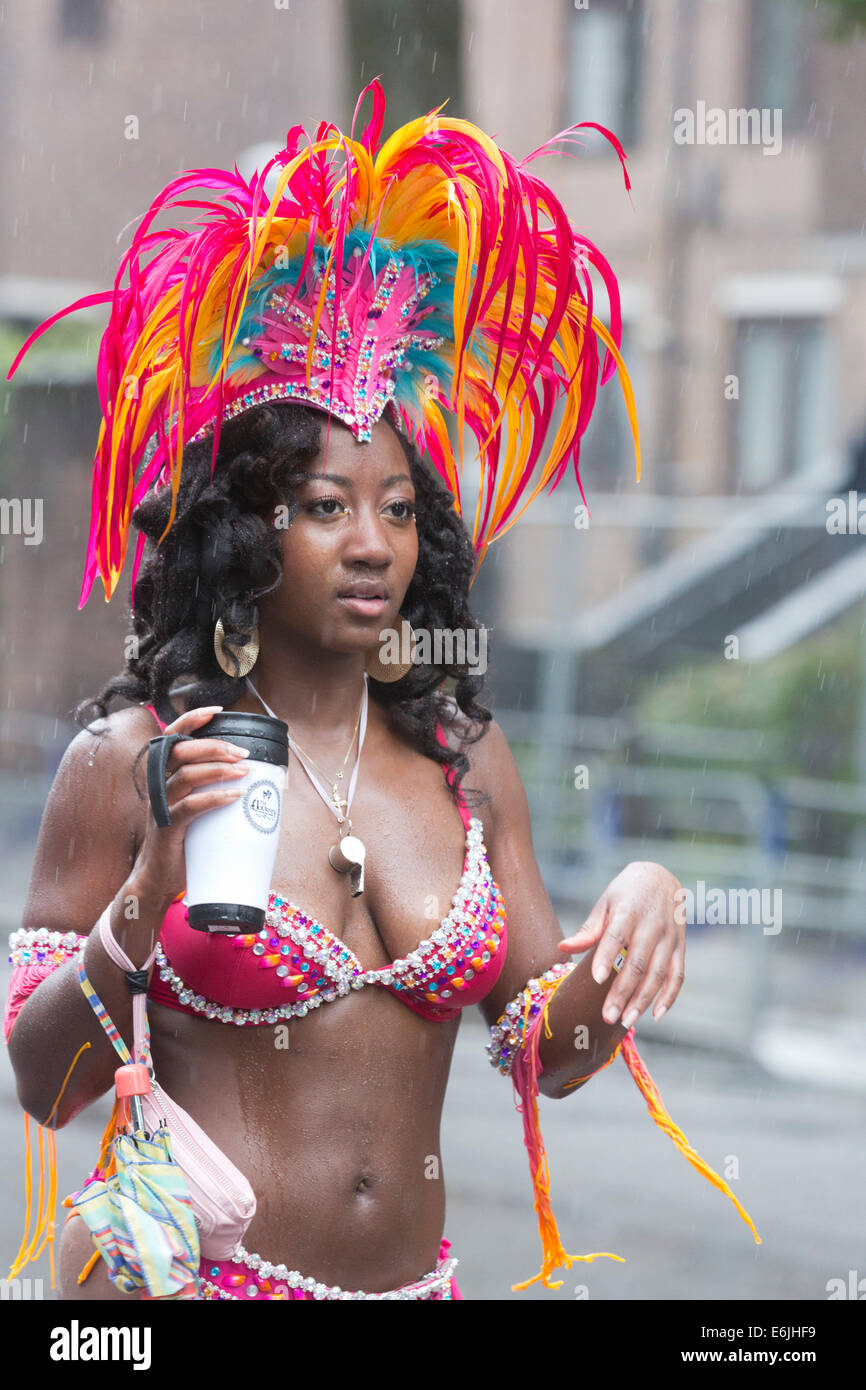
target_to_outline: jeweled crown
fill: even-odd
[[[453,371],[444,358],[434,357],[446,344],[451,325],[448,301],[440,305],[433,294],[441,279],[435,271],[418,267],[446,263],[453,279],[456,257],[446,249],[423,244],[396,251],[382,240],[360,231],[346,237],[339,312],[336,308],[336,271],[327,271],[328,252],[326,247],[315,247],[304,274],[302,253],[287,260],[276,247],[273,267],[262,274],[240,322],[238,342],[229,359],[228,375],[260,373],[223,408],[223,419],[231,418],[267,400],[300,400],[332,413],[349,427],[359,441],[369,441],[372,428],[395,397],[409,409],[415,408],[419,385],[424,393],[446,397]],[[212,419],[194,437],[205,438],[215,427]],[[327,280],[319,322],[313,318]],[[218,367],[218,348],[215,344],[214,368]]]

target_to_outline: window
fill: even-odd
[[[569,0],[565,56],[565,97],[563,126],[590,120],[608,128],[628,150],[639,138],[639,115],[641,91],[643,0],[605,0],[603,5],[592,2],[584,9],[579,9]],[[600,153],[611,148],[607,142],[588,133],[587,152]]]
[[[733,432],[733,485],[734,491],[759,492],[784,477],[810,469],[816,462],[827,434],[828,396],[827,346],[823,319],[739,320],[736,329],[736,348],[739,397],[735,404],[736,422]]]
[[[103,37],[105,29],[105,9],[104,0],[61,0],[60,11],[60,34],[62,40],[98,40]]]
[[[746,64],[748,88],[745,103],[746,107],[781,109],[783,125],[790,129],[802,128],[807,118],[809,109],[808,54],[813,28],[810,15],[803,4],[792,4],[790,0],[752,0],[750,24],[745,27],[748,55]]]
[[[347,6],[349,51],[348,69],[350,110],[363,87],[380,74],[386,100],[384,139],[398,127],[449,100],[443,113],[451,117],[464,115],[460,53],[461,0],[354,0]],[[369,117],[369,103],[363,115]]]

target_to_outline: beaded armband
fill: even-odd
[[[19,929],[11,934],[9,940],[9,962],[12,966],[51,964],[59,965],[75,958],[86,943],[87,937],[71,931],[66,933],[41,928],[33,930]]]
[[[3,1022],[4,1037],[7,1043],[18,1015],[27,999],[45,979],[63,964],[78,957],[88,938],[71,931],[66,933],[41,928],[32,930],[19,929],[10,935],[9,942],[9,962],[13,967],[6,1000]]]
[[[510,1076],[515,1057],[525,1042],[527,1029],[540,1012],[551,983],[565,978],[576,968],[577,962],[558,962],[539,978],[531,978],[523,989],[506,1007],[496,1024],[490,1028],[491,1041],[486,1047],[491,1065],[497,1068],[505,1076]]]

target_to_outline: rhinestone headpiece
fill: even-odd
[[[370,440],[372,428],[396,395],[411,407],[419,379],[425,391],[438,394],[440,379],[428,369],[434,355],[445,345],[451,322],[432,294],[441,281],[437,272],[419,266],[446,263],[449,280],[453,281],[456,257],[445,249],[422,244],[396,252],[383,240],[355,232],[346,237],[340,308],[336,310],[336,273],[327,269],[328,249],[316,246],[300,281],[304,257],[299,253],[286,269],[274,268],[264,274],[240,322],[238,343],[230,358],[230,371],[262,373],[224,408],[222,419],[230,419],[263,402],[283,399],[303,401],[336,415],[361,442]],[[202,439],[215,429],[212,419],[193,438]],[[313,317],[328,278],[318,325]],[[400,374],[415,372],[415,379],[404,378],[399,394]],[[215,344],[215,368],[219,366],[219,344]],[[311,373],[306,372],[312,342]]]

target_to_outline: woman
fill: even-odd
[[[181,288],[160,320],[139,279],[135,314],[114,290],[110,345],[123,341],[112,422],[98,455],[87,591],[98,568],[110,596],[123,563],[129,515],[147,540],[134,589],[135,646],[126,667],[94,703],[103,717],[75,739],[62,763],[45,813],[24,925],[80,934],[83,971],[122,1038],[132,1040],[133,1004],[106,931],[137,968],[162,951],[149,979],[147,1007],[156,1077],[251,1184],[257,1208],[233,1260],[201,1261],[199,1297],[285,1297],[322,1296],[460,1297],[443,1233],[445,1202],[438,1128],[461,1008],[477,1002],[493,1032],[492,1059],[513,1078],[521,1101],[544,1254],[540,1280],[569,1262],[550,1209],[535,1095],[567,1096],[621,1048],[648,1097],[654,1097],[627,1031],[651,1004],[657,1017],[674,1002],[683,979],[684,930],[676,910],[677,879],[659,864],[632,863],[607,887],[578,935],[564,941],[533,854],[525,791],[503,734],[476,699],[482,682],[465,664],[382,669],[380,634],[407,621],[420,632],[475,632],[467,591],[485,544],[510,523],[530,472],[512,440],[502,483],[489,465],[474,549],[449,492],[434,481],[406,427],[424,418],[421,440],[455,493],[458,473],[439,410],[447,402],[475,431],[488,466],[496,412],[506,408],[515,433],[547,424],[537,406],[504,404],[538,370],[548,413],[554,376],[566,389],[582,369],[584,389],[542,473],[550,481],[585,427],[598,365],[592,328],[619,354],[578,293],[575,253],[552,259],[564,231],[550,192],[464,123],[428,118],[391,138],[409,154],[395,181],[393,144],[377,156],[378,204],[364,159],[377,151],[381,93],[373,83],[375,107],[330,226],[330,262],[287,238],[296,297],[283,297],[266,230],[246,257],[261,189],[254,188],[232,266],[249,268],[244,299],[224,284],[217,324],[202,240],[175,283],[188,286],[197,265],[198,318],[186,344],[209,344],[212,377],[185,362],[186,420],[163,435],[178,395],[163,388],[160,446],[134,482],[144,401],[152,428],[159,370],[185,360]],[[268,930],[304,923],[291,959],[299,973],[320,960],[306,945],[316,931],[342,963],[327,978],[297,975],[280,1040],[266,1014],[208,994],[192,976],[232,945],[194,932],[182,920],[185,830],[193,820],[243,794],[244,752],[214,738],[177,742],[167,768],[170,827],[158,828],[141,783],[141,751],[159,729],[186,734],[206,724],[217,707],[275,714],[288,723],[295,748],[283,809]],[[56,1129],[111,1088],[117,1060],[68,959],[18,999],[9,1049],[25,1111]],[[59,1253],[62,1298],[125,1298],[104,1262],[92,1269],[94,1245],[77,1198]],[[367,846],[362,893],[328,862],[336,821],[308,766],[339,796],[357,762],[351,825]],[[338,143],[324,126],[309,153],[290,135],[269,214],[297,215],[311,163]],[[423,194],[429,220],[424,286],[393,256],[396,197],[411,217]],[[452,188],[476,190],[487,225],[445,255],[443,167]],[[543,188],[554,231],[526,215],[507,266],[505,221]],[[477,290],[456,333],[461,267],[469,263]],[[246,971],[267,966],[269,947],[240,937]],[[402,353],[414,360],[415,396],[392,384]],[[481,151],[501,180],[497,199],[479,176]],[[448,314],[436,314],[436,286],[450,267]],[[341,968],[363,973],[349,992],[329,989]],[[283,355],[273,346],[294,315],[296,335]],[[129,420],[121,385],[137,381]],[[424,150],[427,183],[410,184]],[[152,354],[143,373],[140,346],[148,333]],[[575,1050],[577,1027],[588,1029],[588,1047]],[[361,419],[366,386],[378,404]],[[115,694],[135,703],[108,715]],[[224,241],[210,264],[227,266]],[[358,731],[367,690],[366,737]],[[402,303],[389,337],[388,313]]]

